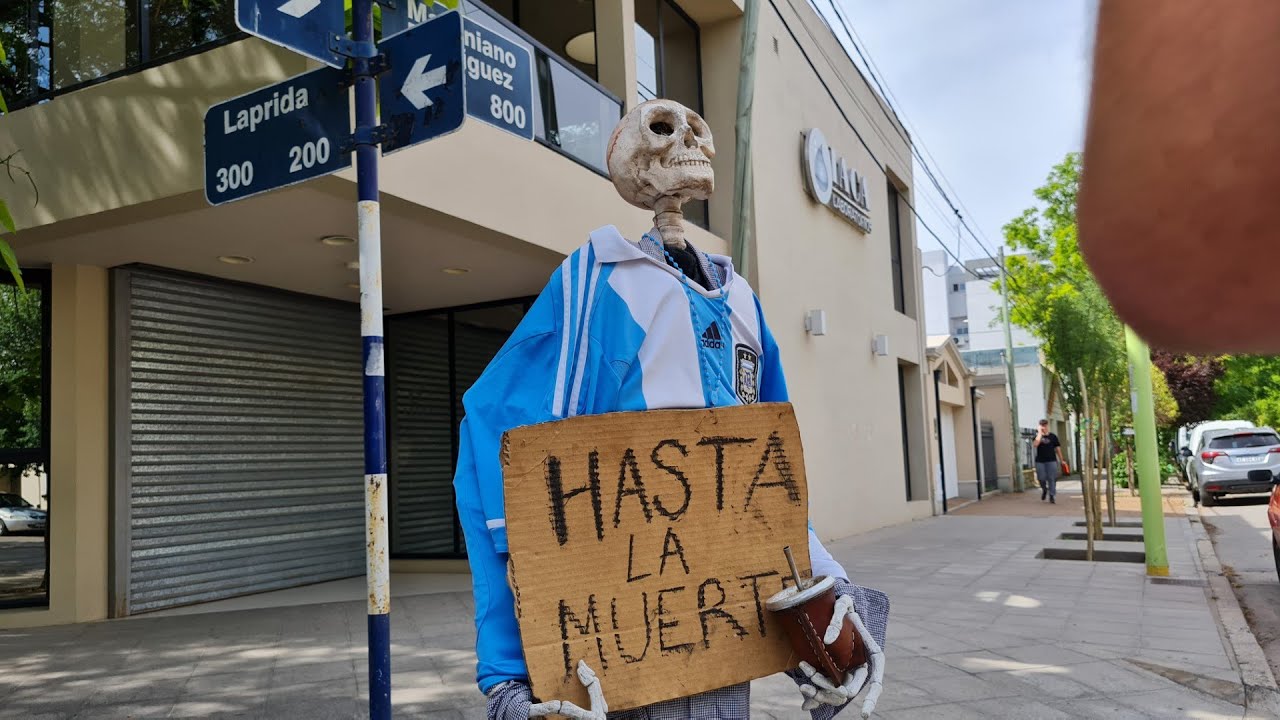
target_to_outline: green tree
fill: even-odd
[[[1066,402],[1077,413],[1084,407],[1076,368],[1083,371],[1094,397],[1114,409],[1122,397],[1126,398],[1127,365],[1122,326],[1079,252],[1075,214],[1081,164],[1080,153],[1071,153],[1051,171],[1046,183],[1034,192],[1041,205],[1028,209],[1004,227],[1005,240],[1016,251],[1023,251],[1006,259],[1008,291],[1011,305],[1010,321],[1027,329],[1040,340],[1048,364],[1059,374]]]
[[[1178,422],[1180,414],[1179,404],[1171,390],[1164,374],[1157,365],[1153,362],[1151,366],[1151,372],[1156,423],[1158,428],[1171,428]],[[1130,425],[1132,421],[1131,404],[1127,395],[1118,401],[1113,410],[1115,414],[1113,421],[1116,426]],[[1116,427],[1115,432],[1120,433],[1120,427]]]
[[[0,448],[35,448],[41,445],[41,391],[42,327],[40,290],[24,291],[12,285],[0,286]]]
[[[1166,377],[1159,367],[1152,363],[1151,375],[1152,379],[1156,421],[1157,426],[1165,428],[1172,427],[1177,421],[1180,415],[1180,407],[1171,390]]]
[[[20,289],[25,289],[15,254],[5,235],[16,233],[16,225],[4,197],[0,197],[0,255],[6,267],[17,283]],[[11,182],[15,182],[15,172],[22,174],[31,182],[31,174],[24,168],[15,164],[14,160],[17,155],[16,151],[0,159],[0,166],[3,166]],[[8,72],[8,60],[3,43],[0,43],[0,73]],[[0,93],[0,113],[7,115],[8,109],[2,93]],[[32,188],[35,192],[35,185],[32,180]],[[36,199],[38,203],[38,193]]]
[[[1259,425],[1275,426],[1280,423],[1280,356],[1236,355],[1219,358],[1223,371],[1213,386],[1219,398],[1214,415],[1223,418],[1237,418],[1249,420]]]

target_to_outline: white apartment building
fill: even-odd
[[[993,282],[1000,274],[996,262],[988,258],[967,261],[964,265],[955,264],[943,250],[922,253],[922,285],[925,301],[926,332],[930,335],[952,335],[967,367],[981,376],[1006,374],[1004,329],[1001,318],[1002,299]],[[1048,418],[1054,431],[1068,448],[1073,446],[1068,411],[1062,406],[1060,391],[1053,373],[1046,365],[1039,349],[1041,343],[1025,328],[1013,324],[1011,331],[1015,380],[1017,387],[1018,425],[1024,432],[1035,428],[1041,418]],[[1028,462],[1028,457],[1021,457],[1022,464]]]

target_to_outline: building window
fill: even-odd
[[[891,272],[893,287],[893,298],[895,311],[906,314],[905,292],[905,283],[903,269],[903,252],[900,223],[900,210],[899,193],[897,188],[890,180],[887,184],[888,189],[889,215],[889,237],[891,256]]]
[[[898,365],[898,383],[900,407],[900,415],[902,438],[903,466],[906,500],[911,502],[913,498],[911,480],[910,461],[908,412],[905,367]]]
[[[235,4],[226,0],[144,0],[143,5],[147,8],[146,25],[148,60],[160,60],[179,55],[191,48],[211,43],[238,32],[231,11]]]
[[[485,5],[508,20],[526,33],[534,40],[566,59],[571,65],[594,80],[598,79],[595,58],[595,4],[593,0],[488,0]],[[467,6],[480,4],[468,1]]]
[[[459,448],[458,428],[463,416],[462,397],[489,364],[528,310],[529,298],[474,306],[392,316],[387,319],[387,395],[389,431],[391,550],[394,557],[458,558],[466,555],[465,541],[456,515],[452,481]]]
[[[697,25],[670,0],[637,0],[635,4],[636,28],[636,47],[637,95],[640,102],[658,98],[671,99],[703,115],[701,83],[700,38]],[[708,226],[708,201],[686,203],[684,210],[686,219],[704,228]]]
[[[11,111],[70,89],[149,64],[202,50],[211,44],[242,35],[235,29],[233,1],[223,0],[0,0],[0,44],[6,49],[6,61],[0,64],[0,89]]]
[[[26,293],[19,289],[5,271],[0,284],[0,558],[0,608],[40,606],[48,605],[49,455],[48,451],[50,331],[49,273],[29,270],[23,272]]]

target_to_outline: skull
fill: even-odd
[[[715,154],[712,136],[708,125],[697,113],[674,101],[657,98],[634,107],[619,123],[611,136],[607,154],[607,165],[616,190],[626,200],[637,207],[661,211],[677,211],[686,201],[707,199],[714,190],[714,176],[710,161]]]

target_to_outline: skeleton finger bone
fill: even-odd
[[[844,626],[844,621],[846,617],[853,613],[854,604],[852,597],[845,595],[840,595],[836,600],[832,617],[824,636],[824,643],[830,645],[837,641]]]
[[[585,710],[567,701],[551,701],[532,705],[529,714],[529,718],[558,715],[570,718],[574,720],[605,720],[605,714],[596,712],[592,710]]]
[[[870,683],[862,708],[862,718],[869,718],[875,707],[883,688],[885,658],[883,650],[868,630],[860,616],[855,612],[850,614],[856,631],[863,639],[866,645],[869,657],[869,665]]]
[[[608,709],[601,684],[597,676],[584,660],[580,660],[576,670],[579,680],[587,690],[590,701],[590,709],[584,709],[568,701],[555,700],[535,704],[530,707],[529,717],[544,717],[552,715],[559,715],[576,720],[606,720]]]

